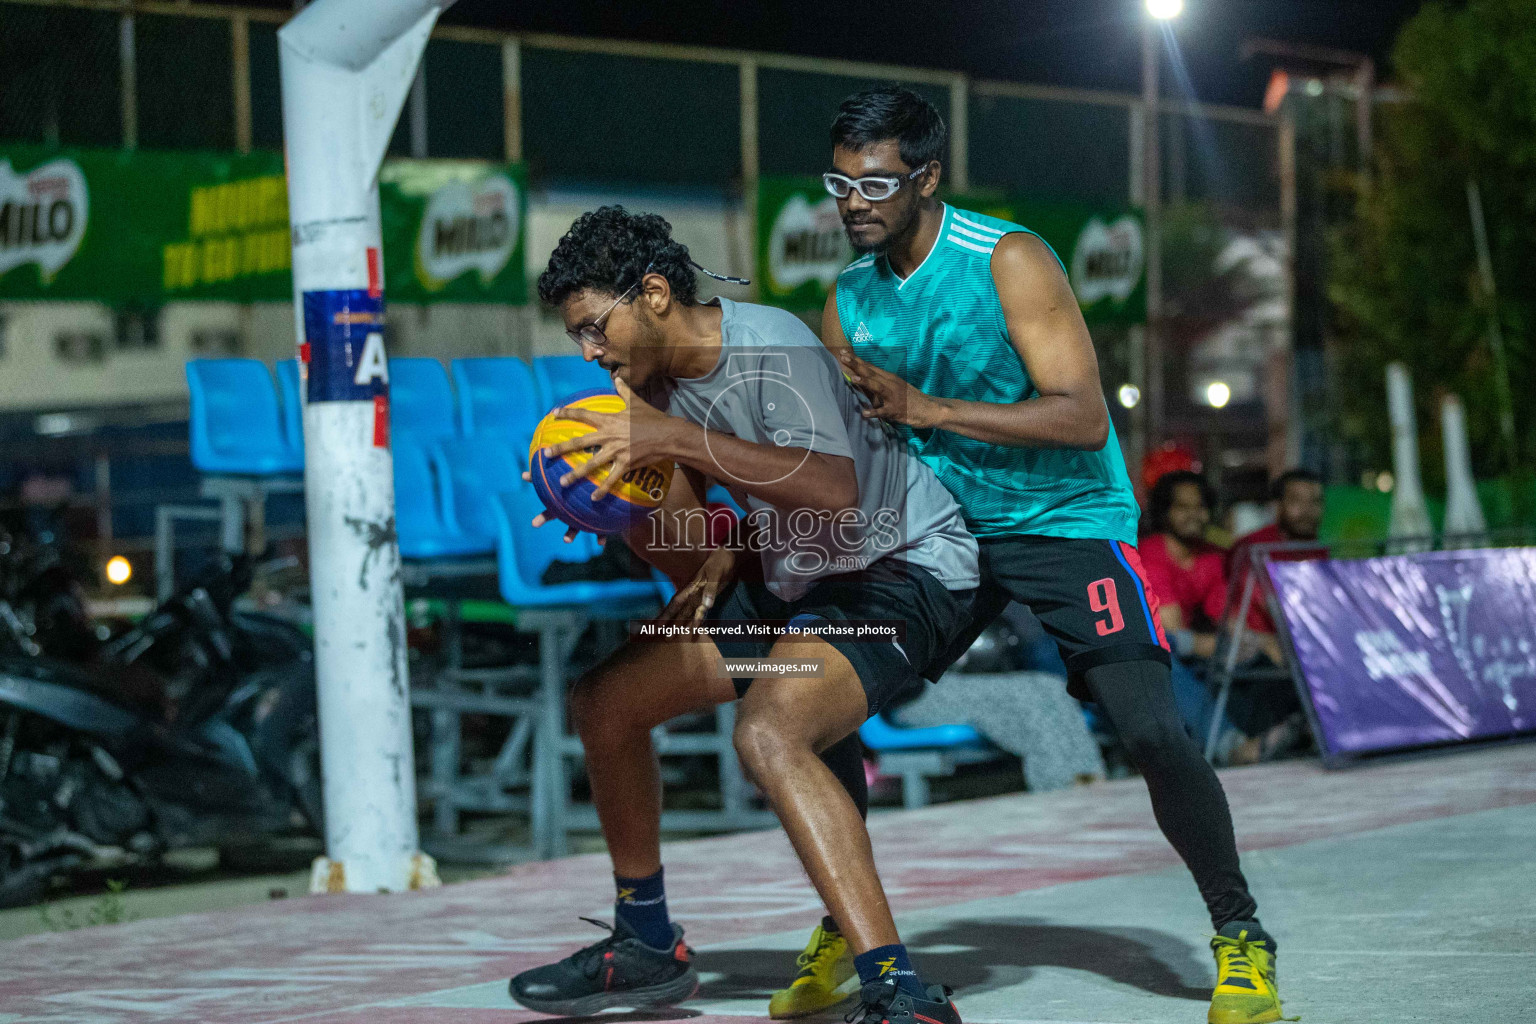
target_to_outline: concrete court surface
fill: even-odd
[[[1536,746],[1528,743],[1326,773],[1315,762],[1292,762],[1224,772],[1249,873],[1267,925],[1281,941],[1281,979],[1287,1012],[1313,1024],[1414,1021],[1489,1024],[1529,1020],[1536,1006]],[[142,1022],[361,1024],[514,1024],[547,1018],[518,1009],[506,996],[505,978],[599,937],[578,915],[608,917],[612,891],[605,857],[587,856],[523,866],[506,875],[413,895],[311,897],[239,909],[22,938],[0,944],[0,1024],[136,1024]],[[920,971],[957,989],[956,1000],[967,1022],[1117,1024],[1203,1021],[1214,968],[1204,944],[1209,927],[1191,881],[1155,827],[1142,783],[1134,779],[1056,793],[1010,796],[877,817],[871,828],[894,908]],[[668,845],[669,901],[698,952],[705,990],[677,1016],[707,1022],[764,1020],[766,993],[786,979],[820,907],[780,833],[760,833]],[[666,1019],[653,1015],[620,1014],[609,1021]]]

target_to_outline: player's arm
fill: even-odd
[[[850,354],[839,323],[836,330],[842,349],[824,337],[824,342],[838,354],[854,383],[869,396],[872,405],[864,414],[903,423],[919,429],[943,429],[999,446],[1100,450],[1108,439],[1109,423],[1092,340],[1066,276],[1048,246],[1032,234],[1014,233],[1003,236],[993,251],[991,267],[1011,344],[1021,359],[1038,395],[1015,403],[977,402],[922,394],[896,376]],[[824,332],[837,321],[835,305],[830,304],[823,318]]]
[[[853,460],[848,456],[820,452],[793,445],[758,444],[663,413],[635,394],[622,379],[614,378],[615,388],[628,406],[623,413],[599,413],[570,406],[559,411],[562,416],[594,427],[589,434],[545,448],[546,457],[554,458],[578,449],[597,448],[590,459],[561,478],[564,487],[604,466],[610,466],[608,478],[593,491],[599,499],[631,468],[668,460],[709,475],[726,475],[748,494],[776,507],[836,514],[858,506],[859,488]]]
[[[682,465],[728,475],[742,491],[780,509],[804,509],[835,514],[858,506],[859,490],[853,459],[789,445],[779,446],[754,443],[678,419],[668,457]]]
[[[842,327],[837,302],[836,284],[834,281],[823,309],[820,337],[825,347],[840,359],[843,355],[852,353],[851,346]]]

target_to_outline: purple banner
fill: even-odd
[[[1536,548],[1434,552],[1348,561],[1271,562],[1267,565],[1321,731],[1324,751],[1331,756],[1348,756],[1451,742],[1495,738],[1536,730]]]

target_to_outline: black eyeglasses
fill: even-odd
[[[598,317],[576,329],[566,331],[567,337],[579,346],[586,345],[601,348],[606,347],[607,341],[604,329],[606,321],[613,311],[641,284],[654,267],[653,263],[647,265],[636,282],[617,299]],[[719,274],[705,268],[690,258],[689,263],[693,268],[706,275],[721,282],[745,286],[750,285],[751,281],[745,278]]]
[[[862,198],[870,202],[880,202],[891,198],[905,182],[913,181],[929,168],[927,164],[904,176],[872,176],[855,179],[834,171],[825,172],[822,178],[826,191],[837,199],[847,198],[852,191],[857,191]]]
[[[636,290],[653,268],[648,264],[636,282],[598,316],[588,323],[577,328],[566,331],[568,338],[579,346],[589,345],[599,348],[605,348],[607,344],[604,326],[611,313]]]

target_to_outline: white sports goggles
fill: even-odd
[[[927,171],[927,164],[904,176],[872,176],[855,179],[839,173],[830,171],[823,174],[822,179],[827,192],[837,199],[847,198],[855,189],[864,200],[871,202],[879,202],[891,198],[905,182],[912,181]]]

